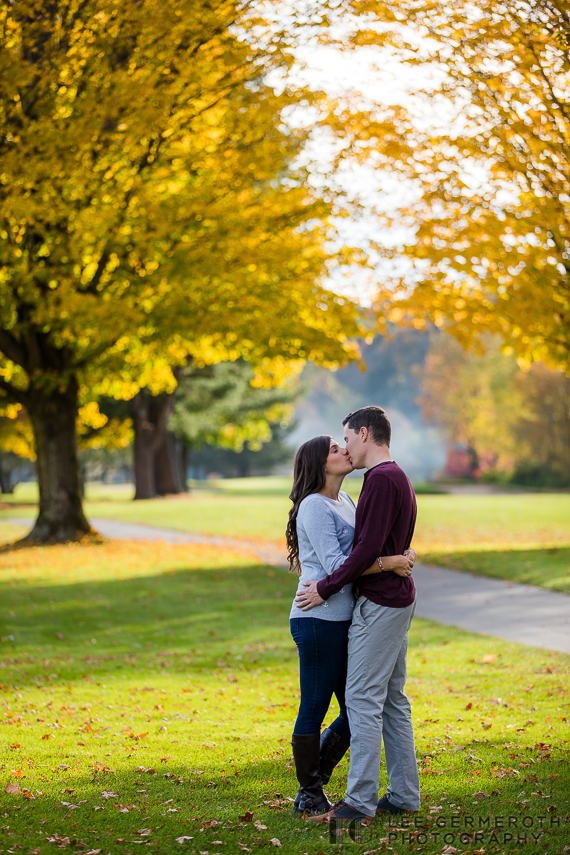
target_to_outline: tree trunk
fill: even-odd
[[[185,487],[180,476],[179,453],[177,446],[177,440],[174,434],[170,431],[166,431],[162,442],[156,450],[154,461],[155,482],[157,494],[161,496],[172,494],[179,494],[185,492]]]
[[[475,478],[480,466],[480,462],[478,453],[474,446],[468,443],[467,447],[467,451],[469,463],[469,467],[470,477]]]
[[[166,443],[168,421],[174,402],[174,394],[164,393],[153,397],[147,389],[141,389],[129,403],[129,409],[133,422],[135,436],[134,449],[135,500],[148,499],[167,492],[183,492],[179,489],[163,489],[167,487],[174,487],[173,479],[168,475],[169,465],[169,453]],[[156,476],[157,468],[156,455],[160,453],[167,466],[165,471],[161,467],[158,485]]]
[[[14,492],[14,488],[11,469],[4,461],[2,452],[0,452],[0,494],[10,494]]]
[[[31,390],[27,408],[34,432],[37,458],[37,472],[39,488],[39,515],[32,530],[26,539],[43,542],[56,542],[77,541],[93,531],[83,513],[80,485],[80,477],[76,441],[76,423],[78,404],[78,384],[74,378],[66,390],[48,393],[40,389]]]
[[[187,493],[190,489],[188,485],[188,471],[190,451],[187,444],[182,439],[181,441],[180,464],[181,480],[185,490]]]

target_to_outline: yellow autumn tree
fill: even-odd
[[[76,446],[77,413],[101,394],[129,399],[143,387],[153,394],[174,390],[174,367],[191,361],[197,365],[244,357],[256,366],[261,382],[274,382],[288,373],[292,361],[310,359],[321,364],[336,364],[356,355],[350,339],[359,329],[355,307],[322,286],[330,265],[349,257],[331,249],[329,217],[335,198],[324,188],[317,192],[299,158],[311,130],[296,130],[285,122],[286,111],[317,96],[267,84],[268,73],[284,73],[293,61],[286,39],[247,2],[187,0],[165,5],[153,0],[50,0],[24,0],[1,7],[0,76],[3,106],[0,125],[0,395],[26,408],[33,428],[40,496],[39,515],[30,537],[40,540],[71,540],[91,531],[81,505]]]
[[[421,68],[422,85],[399,103],[353,113],[352,122],[359,127],[362,157],[374,152],[377,164],[416,191],[415,199],[384,224],[408,227],[409,238],[383,255],[400,260],[380,297],[394,307],[393,320],[410,319],[420,325],[428,318],[469,346],[491,331],[527,365],[536,360],[570,371],[570,62],[570,23],[567,0],[418,0],[355,0],[346,5],[354,14],[351,41],[353,48],[373,44],[384,46],[405,64]],[[352,117],[349,109],[338,120],[344,124]]]

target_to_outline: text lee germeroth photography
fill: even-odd
[[[501,855],[570,855],[570,18],[567,0],[170,0],[19,0],[0,6],[0,855],[51,855],[58,850],[86,855],[236,855],[281,850],[284,855]]]
[[[449,847],[466,846],[473,855],[479,846],[479,853],[489,846],[516,847],[539,844],[547,829],[561,830],[563,820],[551,814],[540,816],[516,816],[470,813],[445,813],[433,809],[428,812],[409,817],[403,816],[389,820],[381,832],[352,820],[348,825],[340,825],[333,819],[328,828],[329,842],[335,844],[365,843],[368,853],[377,852],[398,845],[416,849],[431,843],[435,846],[443,847],[443,851],[452,852]]]

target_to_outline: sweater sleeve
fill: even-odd
[[[348,553],[343,552],[340,545],[336,528],[334,511],[327,505],[326,501],[317,499],[312,501],[302,510],[302,524],[320,563],[327,574],[333,573],[346,559]]]
[[[399,498],[396,487],[391,479],[381,474],[377,474],[368,480],[366,492],[362,494],[357,509],[357,514],[361,517],[360,536],[349,558],[326,579],[319,581],[317,588],[319,596],[326,600],[345,585],[353,582],[382,555],[385,543],[399,509]]]

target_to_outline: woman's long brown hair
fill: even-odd
[[[301,573],[296,521],[300,504],[304,498],[311,494],[320,492],[325,485],[326,477],[326,463],[330,449],[331,437],[322,435],[314,438],[301,445],[296,454],[294,465],[293,487],[289,497],[294,504],[289,513],[289,519],[286,530],[286,536],[288,551],[287,557],[290,567],[290,572]]]

